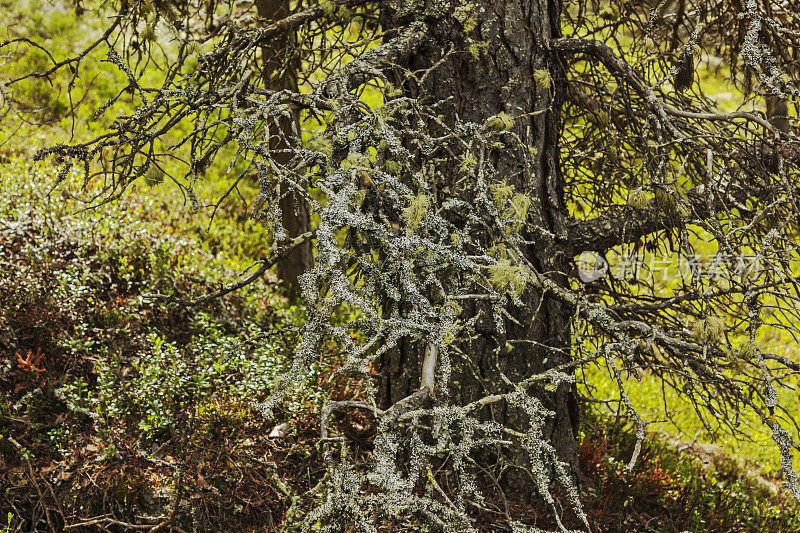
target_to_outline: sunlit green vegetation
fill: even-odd
[[[684,383],[666,382],[660,377],[641,372],[637,374],[625,374],[625,388],[639,413],[647,420],[657,421],[649,426],[650,430],[679,436],[684,440],[718,444],[727,452],[771,476],[780,472],[780,455],[775,448],[768,425],[751,411],[743,410],[740,417],[727,412],[734,426],[727,426],[720,415],[690,402],[683,393]],[[724,258],[717,264],[719,251],[713,237],[698,227],[688,225],[686,233],[696,257],[688,258],[670,242],[670,247],[622,246],[605,255],[611,276],[635,295],[669,298],[679,294],[693,279],[692,268],[706,279],[711,276],[739,276],[749,267],[739,258]],[[648,172],[637,150],[615,132],[609,132],[603,150],[595,154],[590,168],[565,168],[565,173],[573,175],[576,201],[569,205],[571,215],[576,218],[590,219],[610,206],[657,201],[650,190],[638,186],[649,181]],[[745,94],[741,81],[732,83],[731,70],[724,60],[698,48],[695,77],[697,92],[709,99],[720,113],[764,110],[764,99],[754,94]],[[586,37],[620,43],[615,52],[638,68],[647,71],[654,51],[666,44],[645,40],[646,46],[632,47],[631,35],[613,34],[610,26]],[[582,368],[579,378],[583,395],[620,400],[614,376],[601,357],[597,366]],[[799,360],[800,350],[794,340],[769,328],[763,328],[756,341],[763,351]],[[585,128],[607,127],[608,113],[605,108],[589,113],[570,124],[569,135],[581,136]],[[780,390],[779,404],[789,407],[791,417],[800,416],[800,379],[787,377],[792,387]],[[617,152],[635,154],[626,175],[609,177],[605,161]],[[696,185],[675,160],[673,164],[678,193]],[[740,347],[750,340],[744,328],[725,331],[725,337],[733,347]],[[609,179],[637,183],[632,187],[616,185],[613,194],[599,194],[595,188],[602,188]],[[595,405],[597,412],[607,414],[625,410],[620,401]],[[598,12],[598,26],[603,27],[602,20],[615,20],[620,14],[612,6]],[[579,73],[592,67],[585,60],[572,67]],[[743,369],[742,365],[733,365],[728,374],[735,378]],[[607,91],[615,95],[616,81],[609,76]],[[582,348],[590,352],[597,347],[589,341]],[[686,321],[682,326],[690,332],[694,322]],[[596,201],[597,205],[587,205],[583,197]],[[674,90],[668,80],[665,85],[667,93]],[[772,316],[768,320],[780,321],[786,317]],[[574,29],[566,25],[565,33],[570,34]],[[758,370],[745,364],[750,373]],[[612,304],[612,297],[605,296],[607,303]],[[733,228],[738,221],[727,221]],[[639,285],[634,279],[649,282]],[[795,456],[795,466],[800,465],[800,460]],[[732,323],[743,325],[733,317]]]

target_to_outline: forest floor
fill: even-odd
[[[306,314],[301,304],[292,304],[269,277],[201,308],[181,304],[240,276],[248,261],[263,254],[267,237],[257,225],[240,230],[244,216],[233,207],[220,209],[214,232],[187,215],[180,199],[154,188],[134,187],[122,200],[95,210],[80,209],[96,191],[81,188],[80,175],[71,173],[60,185],[58,168],[31,162],[30,154],[7,150],[0,155],[0,179],[5,193],[0,200],[0,316],[0,527],[8,531],[191,531],[295,531],[309,510],[324,501],[324,470],[317,444],[320,401],[355,397],[364,391],[345,389],[335,378],[338,348],[332,342],[309,378],[317,386],[295,392],[269,420],[257,409],[289,362]],[[596,531],[800,531],[799,507],[780,488],[780,480],[762,478],[758,469],[700,444],[689,446],[651,434],[634,469],[624,468],[636,437],[624,421],[588,415],[584,419],[580,444],[581,488],[587,514]],[[472,509],[491,532],[506,512],[541,527],[549,525],[546,513],[523,502],[508,501],[487,482],[485,503]],[[368,419],[341,418],[336,425],[359,460],[369,457],[373,430]],[[398,518],[391,531],[417,530]],[[439,482],[448,489],[446,475]]]

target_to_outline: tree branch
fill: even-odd
[[[635,242],[642,237],[660,230],[678,227],[686,222],[679,214],[666,212],[651,201],[645,208],[635,209],[628,206],[619,206],[607,214],[588,220],[573,220],[568,224],[565,245],[571,256],[584,251],[603,251],[618,245]],[[706,218],[711,214],[707,203],[702,194],[702,186],[697,188],[687,191],[690,211],[695,218]]]
[[[244,287],[254,282],[262,276],[267,270],[286,257],[295,249],[307,242],[316,237],[316,231],[310,231],[280,245],[273,248],[268,257],[263,260],[261,267],[253,273],[238,281],[230,284],[219,290],[194,300],[178,300],[178,303],[188,307],[200,305],[211,300],[219,298]],[[152,295],[152,298],[164,300],[174,300],[174,296]]]
[[[361,57],[347,64],[324,81],[320,88],[321,91],[333,97],[355,89],[385,69],[396,65],[422,46],[427,30],[426,25],[417,21],[405,29],[395,38],[383,44]]]
[[[596,58],[613,74],[622,78],[646,101],[648,106],[674,138],[683,142],[694,142],[691,138],[678,129],[683,120],[732,122],[739,119],[754,123],[777,138],[792,136],[778,130],[768,121],[757,114],[740,111],[725,114],[686,111],[671,106],[658,96],[654,90],[634,68],[601,41],[575,38],[563,38],[550,41],[551,50],[574,53],[581,52]],[[610,212],[590,220],[568,222],[568,236],[563,246],[573,255],[582,251],[602,251],[618,245],[634,242],[643,236],[662,230],[679,227],[687,221],[685,217],[661,208],[652,203],[638,210],[625,206],[613,206]],[[743,204],[750,199],[766,199],[771,191],[768,186],[754,187],[753,180],[722,184],[721,180],[713,184],[701,185],[686,192],[690,219],[703,220],[713,216],[718,207]],[[757,155],[762,162],[775,158],[797,161],[797,150],[789,143],[776,146],[764,142],[751,145],[741,153],[748,157]],[[598,104],[582,96],[579,91],[573,91],[576,103],[591,109]],[[673,124],[672,117],[682,120]]]
[[[621,76],[647,101],[662,120],[671,133],[681,140],[686,137],[672,125],[667,115],[683,118],[718,121],[732,121],[739,118],[754,122],[763,127],[776,136],[780,136],[781,132],[765,119],[755,114],[741,111],[723,114],[690,112],[672,107],[658,97],[655,92],[629,64],[604,43],[598,40],[574,38],[560,38],[549,42],[552,50],[568,52],[584,52],[598,59],[613,73]]]

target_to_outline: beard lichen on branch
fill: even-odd
[[[516,45],[491,33],[521,26],[524,39],[540,38],[506,11],[503,28],[493,5],[441,2],[433,6],[324,1],[260,28],[213,15],[204,29],[192,28],[189,7],[167,25],[151,12],[123,11],[116,20],[119,43],[106,42],[108,61],[124,74],[135,109],[127,114],[112,101],[98,111],[119,112],[109,132],[85,143],[44,148],[36,157],[54,156],[60,163],[83,162],[88,179],[106,180],[106,200],[120,196],[135,179],[173,181],[199,209],[195,191],[215,161],[219,175],[254,176],[261,191],[251,210],[274,228],[273,249],[255,273],[209,296],[181,303],[195,306],[248,284],[293,247],[314,239],[314,267],[299,278],[308,316],[288,372],[256,408],[269,418],[290,389],[307,386],[306,377],[329,340],[343,349],[336,377],[367,384],[362,396],[328,403],[321,408],[321,441],[327,466],[324,501],[303,520],[304,530],[335,531],[349,522],[365,532],[403,516],[447,531],[481,530],[475,513],[485,504],[486,471],[524,470],[532,489],[530,500],[549,508],[558,531],[567,531],[561,506],[566,500],[576,528],[592,529],[581,507],[575,472],[552,440],[558,405],[576,386],[575,370],[605,363],[616,387],[616,398],[636,428],[637,443],[627,469],[636,463],[647,423],[636,410],[627,376],[643,370],[685,385],[680,391],[713,413],[722,405],[750,409],[768,424],[778,445],[787,484],[799,496],[791,457],[797,445],[777,416],[777,375],[794,364],[763,353],[756,341],[764,298],[792,316],[797,206],[796,161],[783,154],[797,139],[751,111],[717,114],[701,94],[692,99],[694,46],[716,26],[709,22],[686,33],[679,62],[658,55],[640,69],[630,57],[647,46],[621,52],[608,43],[554,33],[525,67],[531,108],[464,101],[464,75],[485,67],[505,68],[524,55]],[[692,278],[664,297],[651,282],[584,286],[556,267],[581,251],[605,252],[615,247],[670,246],[689,252],[699,227],[725,250],[758,255],[753,264],[772,267],[763,280],[754,272],[719,282]],[[761,71],[763,90],[793,96],[797,91],[775,72],[778,62],[763,45],[763,16],[751,1],[738,19],[747,26],[741,52],[748,69]],[[270,90],[253,70],[263,43],[296,34],[297,49],[287,51],[287,65],[304,65],[298,89]],[[180,44],[160,84],[147,84],[129,46],[133,39],[152,53],[153,33],[167,31]],[[367,411],[375,423],[374,448],[368,460],[359,459],[336,428],[336,412]],[[315,230],[291,240],[282,226],[281,198],[289,190],[303,198],[315,218]],[[748,329],[749,340],[739,346],[740,364],[758,367],[743,379],[730,375],[730,325]],[[400,398],[392,396],[391,361],[402,361],[419,382]],[[299,110],[318,123],[314,131],[275,127]],[[440,99],[426,93],[441,70],[453,81],[452,94]],[[642,13],[614,14],[611,23],[644,32]],[[580,220],[565,215],[582,198],[604,213]],[[503,518],[513,531],[540,531],[505,512]],[[441,45],[441,24],[456,21],[455,28],[448,48]],[[559,11],[561,2],[529,2],[524,8]],[[510,103],[523,81],[499,89]],[[484,40],[476,61],[470,36],[479,32]],[[543,33],[546,14],[538,12],[528,20]],[[343,308],[359,316],[343,326],[337,316]],[[114,166],[90,169],[108,153]],[[587,20],[569,12],[576,33]],[[735,322],[743,306],[749,310],[746,326]],[[564,333],[545,323],[560,315]],[[575,93],[577,86],[595,88],[593,97]],[[648,20],[652,31],[670,34],[657,21]],[[443,487],[441,470],[460,488]],[[777,158],[774,172],[764,162],[764,154]],[[280,150],[271,149],[273,136],[283,137]],[[376,17],[395,26],[381,31]],[[184,165],[160,165],[167,156]]]

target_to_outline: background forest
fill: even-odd
[[[236,148],[224,145],[198,181],[188,189],[168,179],[182,164],[164,156],[118,193],[107,195],[105,184],[86,180],[83,167],[35,155],[44,147],[81,142],[106,132],[119,114],[135,112],[134,95],[122,92],[127,75],[102,54],[87,54],[78,77],[30,78],[3,92],[0,139],[0,527],[2,531],[297,531],[327,497],[326,443],[320,443],[320,413],[326,403],[367,398],[368,380],[345,379],[337,370],[347,363],[345,339],[329,337],[305,374],[307,386],[291,389],[267,416],[259,409],[290,369],[305,324],[316,315],[272,270],[225,296],[185,305],[250,274],[277,242],[274,218],[256,216],[260,185],[241,160],[228,167]],[[591,531],[800,531],[800,505],[782,486],[781,456],[762,417],[743,409],[733,422],[681,392],[684,385],[643,369],[616,374],[601,357],[576,369],[577,392],[584,400],[578,445],[580,496]],[[50,66],[49,54],[59,60],[78,53],[98,38],[115,9],[111,2],[92,4],[38,0],[0,0],[0,84]],[[610,128],[602,144],[583,144],[580,159],[564,157],[577,200],[568,207],[577,218],[589,219],[605,212],[603,202],[636,203],[642,189],[592,191],[604,166],[620,158]],[[695,89],[721,112],[766,111],[764,98],[731,81],[730,58],[696,49]],[[509,500],[488,480],[468,513],[491,532],[512,530],[505,517],[548,530],[558,528],[547,506]],[[677,290],[686,267],[673,246],[636,248],[642,294],[668,295]],[[336,414],[337,437],[347,444],[353,462],[369,460],[377,430],[369,414],[357,410]],[[358,55],[356,34],[375,31],[375,21],[320,2],[333,13],[327,39]],[[778,315],[788,329],[762,327],[756,340],[761,350],[800,362],[800,349],[788,331],[795,327],[792,315]],[[637,445],[637,424],[628,417],[617,383],[621,378],[633,407],[649,424],[637,463],[626,467]],[[607,129],[615,117],[596,107],[573,123],[566,136],[580,136],[583,128]],[[140,53],[141,83],[157,83],[164,72],[163,56]],[[166,57],[180,46],[164,30],[148,22],[144,37]],[[718,249],[701,230],[690,238],[701,263],[707,267]],[[800,416],[796,375],[789,373],[778,402]],[[303,142],[314,145],[324,126],[311,113],[299,115]],[[632,267],[624,249],[602,256],[621,281]],[[621,16],[616,3],[599,3],[587,15],[598,25]],[[341,305],[331,320],[343,328],[364,318],[355,306]],[[380,531],[419,531],[425,528],[400,512]],[[359,98],[369,107],[380,109],[387,87],[366,86]],[[586,284],[575,277],[575,288],[601,300],[608,289],[595,279]],[[575,330],[578,354],[597,349],[590,330]],[[430,469],[425,474],[444,496],[459,490]],[[211,44],[195,41],[186,62],[195,64]],[[730,345],[748,344],[745,331],[730,332]],[[256,25],[258,18],[250,3],[235,3]],[[175,143],[191,131],[180,125],[168,134]],[[311,71],[297,82],[300,93],[318,75]],[[568,506],[568,494],[555,490],[560,505]],[[329,525],[323,517],[306,528],[319,529]],[[101,112],[113,98],[115,115]],[[629,37],[620,32],[621,50]],[[469,50],[480,61],[481,49]],[[736,275],[748,275],[747,264]]]

